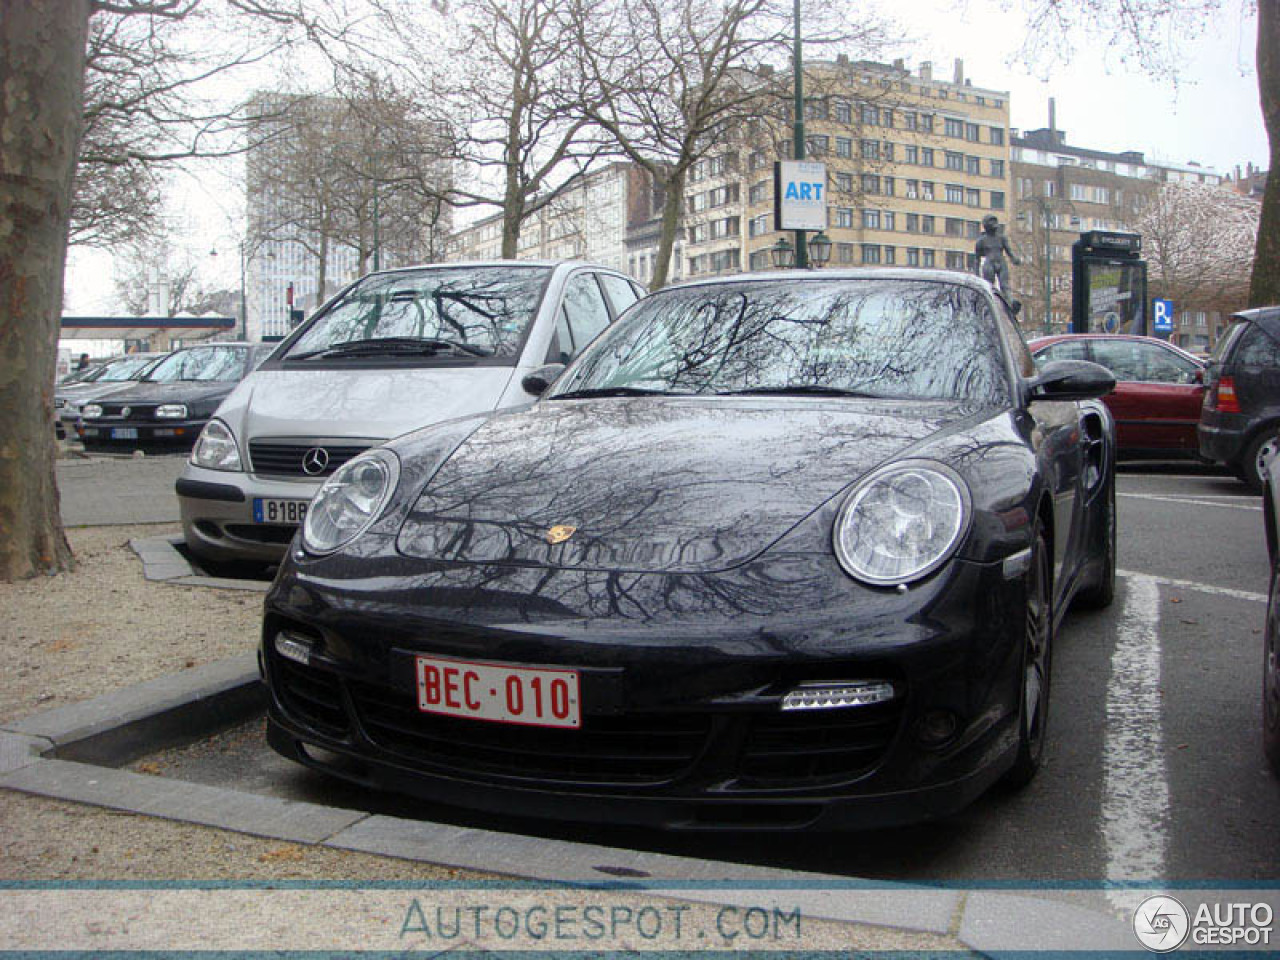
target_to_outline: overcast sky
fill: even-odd
[[[1254,72],[1255,19],[1242,16],[1243,0],[1223,0],[1227,8],[1205,34],[1183,45],[1170,69],[1178,81],[1149,77],[1083,38],[1070,62],[1028,65],[1015,59],[1027,32],[1019,13],[1002,10],[997,0],[874,0],[901,23],[912,39],[885,53],[886,60],[901,56],[914,71],[924,60],[933,62],[935,79],[952,79],[955,58],[963,58],[965,74],[976,86],[1010,92],[1011,125],[1023,131],[1048,125],[1048,97],[1055,97],[1057,124],[1074,146],[1110,151],[1139,150],[1150,160],[1200,163],[1226,174],[1250,161],[1265,169],[1268,155]],[[192,177],[178,178],[184,197],[181,207],[193,255],[207,266],[206,283],[235,288],[239,280],[234,238],[240,216],[237,178],[242,165],[218,175],[205,171],[199,179],[209,186],[202,199]],[[103,314],[118,309],[112,290],[110,257],[100,252],[75,251],[68,265],[66,314]],[[211,248],[219,249],[219,257],[208,257]]]

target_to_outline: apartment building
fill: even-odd
[[[900,60],[891,65],[841,59],[806,64],[805,134],[806,158],[825,162],[828,174],[828,234],[833,241],[832,266],[880,265],[973,270],[973,248],[985,215],[1007,218],[1010,186],[1008,93],[974,86],[957,59],[951,80],[936,79],[928,62],[912,74]],[[792,156],[789,104],[775,123],[749,123],[744,138],[695,166],[686,189],[685,267],[690,277],[770,268],[770,249],[782,235],[774,227],[773,162]]]
[[[1023,132],[1013,131],[1011,164],[1014,184],[1009,239],[1022,260],[1021,266],[1011,266],[1011,287],[1023,306],[1019,320],[1028,335],[1069,330],[1071,318],[1071,248],[1082,232],[1093,230],[1128,231],[1143,204],[1166,182],[1189,182],[1220,186],[1224,179],[1215,171],[1194,163],[1179,164],[1147,161],[1140,151],[1109,152],[1070,145],[1065,132],[1057,127],[1054,100],[1049,101],[1049,127]],[[1188,311],[1178,316],[1174,341],[1200,347],[1208,344],[1211,321],[1203,311]]]

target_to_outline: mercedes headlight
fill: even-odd
[[[215,470],[230,471],[241,471],[243,467],[237,444],[229,427],[220,420],[211,419],[202,430],[193,449],[190,461],[193,465]]]
[[[971,511],[969,489],[955,472],[935,462],[905,461],[874,472],[858,484],[848,496],[838,516],[833,535],[836,556],[847,574],[872,585],[889,586],[912,582],[930,574],[949,559],[967,531]]]
[[[161,404],[156,409],[156,417],[160,419],[182,419],[187,417],[188,413],[188,407],[184,404]]]
[[[101,417],[103,413],[103,409],[101,405],[97,404],[86,404],[81,408],[80,415],[85,419],[96,419]]]
[[[398,457],[388,450],[376,449],[347,462],[326,481],[312,500],[302,527],[302,543],[308,551],[315,554],[332,553],[357,538],[376,520],[394,492],[399,478],[400,463]]]

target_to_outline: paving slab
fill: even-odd
[[[185,453],[138,457],[97,455],[58,460],[56,468],[63,524],[67,526],[96,526],[179,522],[180,516],[174,484],[188,458]]]

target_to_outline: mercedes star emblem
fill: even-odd
[[[303,457],[302,464],[303,471],[309,476],[316,476],[325,471],[329,463],[329,455],[324,448],[317,447],[307,450]]]

